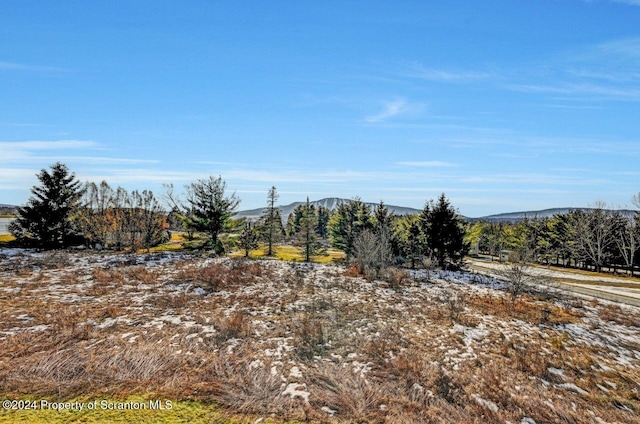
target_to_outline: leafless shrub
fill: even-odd
[[[464,309],[464,294],[448,289],[444,293],[440,298],[442,303],[444,303],[446,309],[448,313],[448,316],[452,323],[455,322],[459,322],[460,316]]]
[[[404,270],[390,267],[386,267],[380,271],[380,278],[384,281],[388,282],[391,288],[398,290],[411,284],[410,276]]]
[[[135,266],[127,269],[125,273],[128,279],[147,285],[157,284],[160,274],[160,273],[145,266]]]
[[[380,238],[376,234],[369,230],[365,230],[360,233],[354,241],[353,253],[351,261],[358,269],[359,273],[364,275],[370,280],[378,277],[380,270],[385,267],[390,263],[390,256],[387,244],[381,242]]]
[[[508,293],[510,294],[512,302],[520,295],[523,294],[528,287],[535,282],[535,278],[531,274],[530,268],[524,260],[515,260],[516,258],[513,259],[516,261],[503,265],[502,269],[498,271],[499,276],[505,281]]]
[[[219,343],[233,338],[242,338],[250,335],[251,325],[250,321],[242,311],[238,310],[233,312],[230,316],[219,320],[215,325],[218,331],[216,339]]]
[[[327,340],[327,331],[326,326],[319,314],[313,312],[311,313],[305,313],[294,331],[294,335],[296,342],[298,356],[304,359],[312,359],[313,357],[321,355],[324,351]]]
[[[260,263],[242,259],[225,262],[217,262],[201,267],[194,266],[182,268],[178,274],[179,281],[192,282],[196,285],[206,290],[216,291],[241,285],[245,285],[255,281],[261,278],[268,278],[273,275],[267,268],[262,266]]]

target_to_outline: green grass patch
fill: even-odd
[[[294,262],[301,262],[305,261],[304,248],[290,245],[276,245],[274,248],[274,254],[273,258],[280,260]],[[328,249],[325,254],[311,256],[311,262],[322,263],[329,263],[335,260],[345,259],[345,253],[336,249]],[[266,258],[267,249],[267,245],[261,245],[258,249],[250,250],[249,257],[253,259]],[[244,257],[244,249],[230,253],[228,257],[237,258]]]
[[[64,402],[47,399],[28,400],[32,409],[10,410],[6,408],[0,409],[0,423],[15,423],[46,424],[69,423],[139,423],[176,424],[180,423],[209,424],[213,422],[223,424],[237,424],[254,423],[257,417],[233,417],[220,410],[216,406],[196,401],[178,401],[160,398],[152,398],[144,396],[132,396],[122,399],[97,399],[83,398],[68,400]],[[55,408],[63,404],[72,405],[77,402],[75,409]],[[78,405],[82,405],[82,410],[78,410]],[[273,421],[267,420],[263,423],[272,423]]]
[[[155,246],[150,248],[150,252],[158,252],[175,251],[179,251],[183,250],[183,244],[179,243],[174,243],[168,242],[170,243],[159,244],[161,245]],[[146,250],[141,248],[140,252],[145,252]]]
[[[178,251],[183,250],[186,239],[183,234],[177,233],[171,233],[170,240],[166,243],[161,244],[157,246],[152,247],[149,251],[153,252]]]

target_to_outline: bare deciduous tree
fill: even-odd
[[[80,201],[81,206],[76,216],[76,223],[86,239],[93,246],[99,246],[106,247],[113,230],[114,225],[112,204],[115,193],[106,181],[102,181],[99,186],[92,182],[88,182],[84,184],[84,192]]]
[[[607,261],[610,255],[611,249],[615,243],[615,233],[617,222],[614,216],[610,212],[605,210],[603,203],[597,203],[594,209],[587,211],[578,210],[573,212],[571,223],[572,229],[575,235],[575,247],[580,256],[593,264],[597,272],[601,271],[602,267]]]
[[[531,275],[531,267],[527,265],[526,261],[524,259],[518,258],[518,260],[503,265],[502,269],[498,271],[498,275],[503,279],[507,286],[507,290],[511,297],[512,302],[527,289],[526,288],[534,281]]]

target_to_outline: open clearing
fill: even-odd
[[[474,274],[389,271],[383,280],[369,281],[356,275],[353,270],[330,264],[304,264],[270,260],[215,259],[170,252],[138,256],[54,253],[28,254],[6,250],[0,259],[0,381],[3,399],[127,399],[137,396],[191,403],[179,420],[165,416],[167,422],[186,422],[191,409],[194,422],[254,422],[262,417],[276,421],[346,422],[531,423],[640,423],[640,308],[542,293],[510,302],[500,281]],[[0,411],[0,422],[30,421],[43,418],[43,411],[10,411]],[[72,419],[88,421],[101,412],[84,412]]]

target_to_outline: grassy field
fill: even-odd
[[[214,406],[202,402],[188,401],[176,401],[138,396],[130,396],[125,398],[102,398],[98,399],[84,398],[68,399],[62,402],[53,398],[47,399],[21,398],[22,402],[38,409],[20,410],[0,410],[0,423],[51,424],[74,423],[130,423],[153,424],[208,424],[212,423],[227,424],[247,424],[253,422],[250,418],[233,417],[222,412]]]
[[[185,251],[196,250],[202,248],[206,241],[206,237],[201,235],[196,235],[193,240],[188,240],[184,234],[173,232],[169,242],[151,248],[151,252],[158,253],[158,252]],[[278,244],[273,247],[274,254],[271,258],[285,261],[296,262],[303,262],[305,259],[303,247],[294,246],[285,244]],[[310,262],[319,263],[329,263],[338,260],[345,259],[345,254],[340,250],[329,248],[323,254],[313,255]],[[267,245],[261,244],[259,248],[250,251],[249,258],[254,259],[263,258],[267,258]],[[245,252],[241,250],[234,250],[227,255],[232,258],[239,258],[244,257]],[[141,249],[140,253],[146,252],[146,250]]]
[[[303,248],[289,245],[279,245],[274,246],[274,254],[273,258],[285,261],[298,262],[304,262],[305,258]],[[323,254],[311,256],[311,262],[318,263],[329,263],[338,260],[346,259],[345,253],[339,250],[330,248]],[[262,258],[267,258],[267,245],[261,245],[260,248],[250,251],[249,258],[253,259]],[[229,257],[236,258],[244,257],[245,253],[244,251],[236,251],[229,254]]]
[[[172,410],[55,412],[51,411],[0,411],[0,422],[68,422],[253,423],[262,418],[278,422],[357,423],[443,423],[526,422],[525,418],[547,423],[636,422],[640,404],[640,310],[546,293],[522,296],[511,302],[499,282],[479,275],[464,273],[385,270],[378,279],[365,279],[352,269],[332,264],[309,264],[270,260],[213,259],[172,252],[141,256],[54,252],[0,258],[0,398],[91,402],[104,399],[123,402],[171,400]]]

